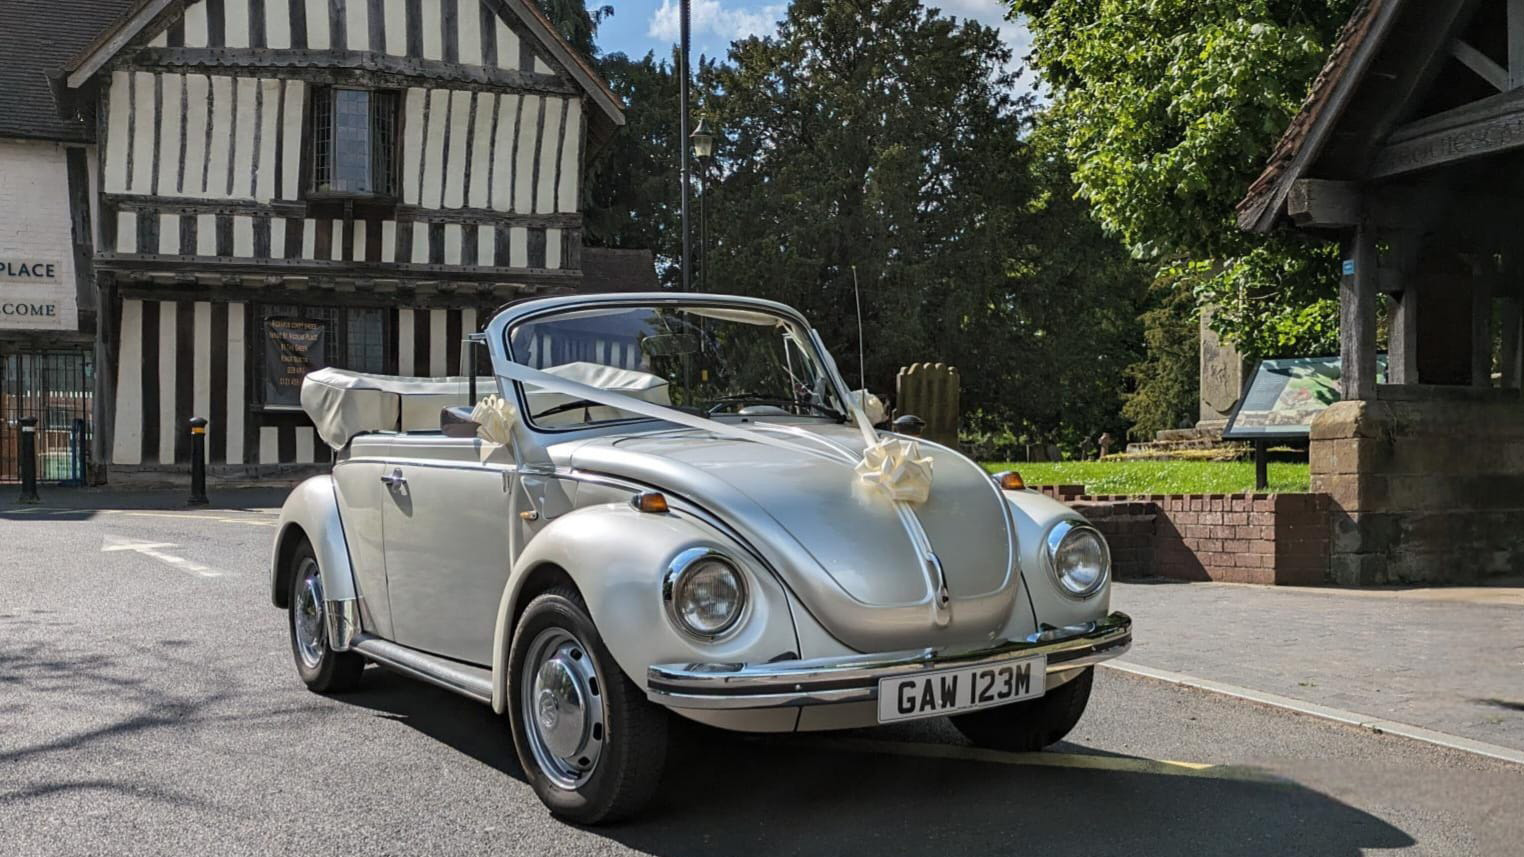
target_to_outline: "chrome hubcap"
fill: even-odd
[[[316,561],[306,557],[296,571],[298,581],[293,603],[293,630],[297,651],[304,665],[310,669],[318,669],[326,649],[326,637],[322,585]]]
[[[523,664],[521,706],[529,744],[537,763],[548,779],[561,788],[574,789],[586,782],[596,766],[605,740],[605,717],[601,682],[587,648],[567,630],[552,628],[541,632],[533,641]]]

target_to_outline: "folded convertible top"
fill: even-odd
[[[355,435],[380,431],[438,431],[442,408],[469,405],[469,377],[421,378],[370,374],[326,367],[306,374],[301,391],[301,403],[323,441],[335,449],[342,449]],[[668,404],[667,381],[650,373],[584,362],[575,362],[545,369],[547,373],[658,404]],[[570,401],[566,396],[530,388],[526,393],[532,413],[539,413]],[[563,425],[583,422],[585,415],[597,419],[615,418],[618,412],[595,405],[590,415],[580,411],[560,415],[560,420],[545,419],[540,422]],[[479,397],[497,391],[496,378],[482,377],[476,382]]]

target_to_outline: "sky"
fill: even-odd
[[[598,35],[599,48],[605,53],[622,52],[637,57],[654,50],[659,58],[666,58],[679,37],[679,0],[589,0],[589,7],[606,4],[614,7],[614,15],[603,22]],[[748,36],[770,34],[786,9],[786,3],[778,0],[691,0],[691,22],[693,55],[724,56],[731,41]],[[1028,50],[1029,38],[1023,26],[1003,20],[1008,4],[999,0],[926,0],[926,5],[940,8],[946,15],[975,19],[988,26],[997,26],[1019,60]]]

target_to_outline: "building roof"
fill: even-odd
[[[1291,186],[1316,159],[1328,141],[1329,134],[1349,103],[1351,95],[1379,48],[1405,0],[1362,0],[1340,33],[1325,65],[1315,80],[1309,94],[1276,147],[1264,171],[1250,187],[1245,198],[1237,206],[1239,225],[1246,230],[1267,231],[1273,227]]]
[[[49,78],[59,74],[75,54],[119,19],[134,0],[4,0],[4,19],[8,46],[0,55],[0,137],[26,138],[72,142],[89,142],[91,131],[83,120],[62,118]]]
[[[580,52],[570,45],[532,0],[481,0],[499,14],[517,20],[534,35],[546,52],[563,65],[574,80],[599,108],[599,113],[611,126],[625,125],[622,101]],[[177,0],[137,0],[129,14],[121,15],[116,24],[100,33],[81,49],[77,46],[74,58],[64,63],[68,87],[81,87],[121,50],[136,38]],[[100,0],[124,7],[132,0]],[[91,0],[68,0],[73,3],[89,3]]]
[[[581,251],[583,278],[579,291],[589,293],[618,292],[656,292],[661,290],[656,274],[654,256],[651,250],[643,249],[630,250],[584,247]]]

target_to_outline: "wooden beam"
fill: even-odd
[[[1456,59],[1502,93],[1517,86],[1511,82],[1510,72],[1481,51],[1463,40],[1458,39],[1451,43],[1450,52]]]
[[[1393,132],[1387,144],[1375,153],[1369,178],[1386,178],[1464,161],[1488,155],[1524,148],[1524,90],[1513,90],[1402,127]]]
[[[1297,226],[1317,228],[1349,228],[1360,224],[1361,206],[1361,191],[1356,183],[1309,179],[1302,179],[1293,183],[1287,198],[1288,215]]]
[[[1493,310],[1492,299],[1497,272],[1495,264],[1491,258],[1480,258],[1473,263],[1471,329],[1471,379],[1473,388],[1489,388],[1492,384],[1491,375],[1493,366],[1492,333]]]
[[[1507,0],[1507,29],[1508,51],[1508,89],[1524,88],[1524,0]]]
[[[1340,285],[1341,397],[1347,401],[1374,399],[1376,389],[1376,331],[1378,264],[1375,230],[1366,223],[1356,229],[1345,242],[1343,256],[1343,274]]]
[[[1511,297],[1500,300],[1501,345],[1500,360],[1502,375],[1502,386],[1506,389],[1519,390],[1524,379],[1524,309],[1519,298]]]
[[[1405,288],[1398,294],[1393,296],[1389,321],[1388,366],[1388,383],[1396,385],[1415,384],[1420,382],[1417,363],[1418,335],[1417,321],[1419,300],[1417,279],[1409,278]]]

